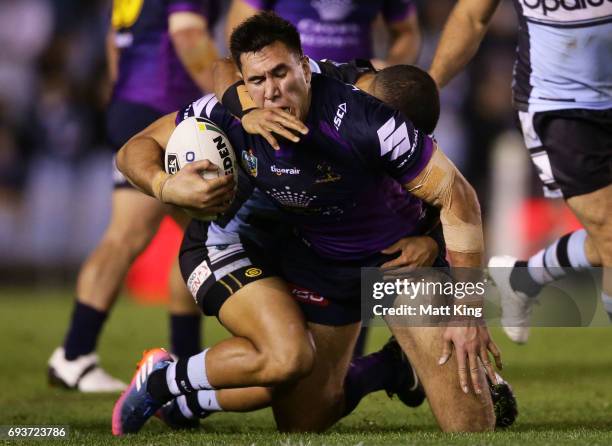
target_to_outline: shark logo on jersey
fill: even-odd
[[[249,149],[248,152],[243,150],[242,153],[242,163],[244,168],[251,176],[256,177],[258,173],[257,160],[256,156],[253,153],[252,149]]]

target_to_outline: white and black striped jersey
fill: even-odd
[[[515,105],[519,110],[536,112],[541,111],[576,108],[593,109],[612,109],[612,0],[514,0],[519,20],[519,37],[513,87]]]

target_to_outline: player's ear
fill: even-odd
[[[310,84],[312,76],[312,73],[310,65],[308,56],[304,55],[303,57],[302,55],[301,62],[302,68],[304,72],[304,76],[307,84]]]

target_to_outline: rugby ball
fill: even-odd
[[[166,172],[173,175],[189,163],[207,159],[219,167],[219,171],[202,171],[203,179],[212,179],[226,175],[233,175],[237,182],[236,161],[233,149],[226,135],[213,121],[200,117],[189,117],[180,122],[171,135],[165,151],[165,168]]]

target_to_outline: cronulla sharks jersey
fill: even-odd
[[[227,135],[248,178],[299,230],[304,239],[321,255],[334,259],[360,259],[384,249],[402,237],[420,233],[423,216],[422,202],[407,192],[402,186],[416,177],[430,160],[434,146],[430,138],[418,130],[398,112],[351,86],[327,77],[313,74],[311,107],[305,122],[309,129],[308,135],[302,136],[299,143],[281,142],[277,152],[260,136],[247,134],[237,120],[210,94],[177,113],[177,123],[189,116],[198,116],[210,119],[223,129]]]
[[[514,101],[519,110],[532,112],[570,108],[603,109],[612,108],[612,0],[514,0],[520,24],[514,84]]]

